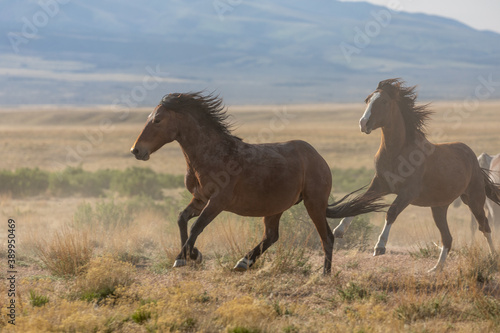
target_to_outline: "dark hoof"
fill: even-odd
[[[196,263],[199,264],[201,263],[203,259],[202,254],[199,250],[198,253],[198,254],[195,260]]]
[[[247,271],[251,264],[251,262],[250,260],[246,258],[243,258],[239,260],[233,269],[236,271],[241,272]]]
[[[187,263],[185,259],[176,259],[173,266],[174,268],[186,266]]]
[[[386,251],[386,249],[384,248],[375,248],[373,256],[375,256],[384,255]]]

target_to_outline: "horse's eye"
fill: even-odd
[[[162,120],[160,119],[155,117],[153,120],[153,123],[157,124]]]

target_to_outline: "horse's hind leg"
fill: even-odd
[[[476,220],[473,213],[471,211],[470,223],[471,239],[471,243],[474,243],[475,235],[477,228],[476,223],[477,225]],[[460,197],[460,198],[465,205],[468,206],[469,206],[469,198],[467,194],[462,194]]]
[[[279,221],[282,213],[271,216],[265,217],[263,219],[265,227],[264,236],[262,241],[242,259],[240,259],[234,268],[234,270],[239,271],[246,271],[256,260],[259,256],[263,253],[274,243],[278,240],[279,236]]]
[[[329,274],[331,271],[332,258],[334,241],[334,236],[331,229],[328,224],[326,217],[326,204],[324,207],[316,202],[305,200],[304,203],[308,213],[314,224],[320,236],[322,243],[323,249],[325,254],[323,274]]]
[[[448,206],[444,206],[440,207],[431,207],[432,213],[435,223],[438,228],[440,232],[443,246],[437,263],[429,272],[441,271],[444,266],[447,256],[451,248],[452,242],[452,237],[448,227],[447,218],[447,214]]]
[[[491,230],[489,225],[488,220],[485,214],[484,207],[484,202],[483,200],[483,205],[479,206],[479,204],[475,204],[471,202],[469,206],[477,221],[479,226],[479,230],[484,233],[483,234],[487,240],[491,254],[496,256],[496,251],[495,251],[491,235]]]
[[[471,182],[467,190],[468,198],[468,204],[471,211],[475,217],[477,221],[479,229],[483,234],[487,240],[491,254],[496,255],[491,235],[491,230],[486,216],[485,211],[486,196],[483,182],[475,181],[477,182]]]

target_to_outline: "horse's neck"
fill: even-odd
[[[199,169],[208,168],[215,163],[220,163],[225,157],[231,153],[230,150],[231,145],[227,140],[233,140],[233,138],[224,136],[218,133],[211,131],[202,131],[199,129],[190,129],[182,132],[184,133],[178,137],[177,140],[180,145],[186,160],[188,168],[199,171]]]
[[[407,144],[406,139],[406,128],[403,117],[400,112],[394,112],[393,116],[387,125],[382,128],[381,145],[380,143],[379,153],[381,156],[385,156],[392,159],[402,151],[403,147]]]

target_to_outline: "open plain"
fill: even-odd
[[[241,256],[259,242],[263,229],[259,219],[222,214],[202,233],[197,244],[204,256],[204,263],[177,269],[170,268],[180,247],[176,218],[189,199],[187,191],[174,185],[161,189],[161,195],[135,194],[120,190],[120,183],[101,188],[99,181],[92,184],[98,190],[89,192],[61,192],[49,187],[69,169],[80,175],[96,175],[106,169],[109,174],[149,167],[155,175],[166,174],[180,177],[185,170],[185,161],[177,142],[163,147],[146,162],[137,161],[129,151],[152,108],[117,110],[104,107],[29,107],[0,110],[0,148],[3,153],[0,166],[4,176],[23,168],[45,172],[51,181],[46,190],[20,195],[4,187],[0,192],[0,279],[8,279],[8,219],[15,219],[16,291],[15,327],[8,323],[9,284],[0,284],[0,330],[7,332],[397,332],[500,332],[500,276],[498,258],[490,258],[484,237],[478,233],[472,239],[469,212],[465,206],[451,207],[447,218],[455,242],[443,273],[427,274],[438,258],[440,237],[428,208],[409,207],[399,217],[392,228],[385,256],[372,257],[372,250],[385,218],[381,212],[358,218],[344,238],[336,241],[332,276],[321,276],[322,254],[318,237],[301,204],[292,208],[282,219],[280,238],[247,273],[235,273],[231,268]],[[311,143],[331,166],[334,179],[332,200],[369,182],[374,156],[380,142],[380,129],[367,136],[359,131],[358,121],[364,111],[364,104],[247,106],[229,106],[234,134],[251,143],[274,142],[301,139]],[[432,102],[433,116],[426,129],[432,142],[460,141],[469,145],[478,156],[481,152],[500,153],[500,101]],[[492,231],[496,248],[500,252],[500,229]],[[332,228],[339,222],[331,221]]]

